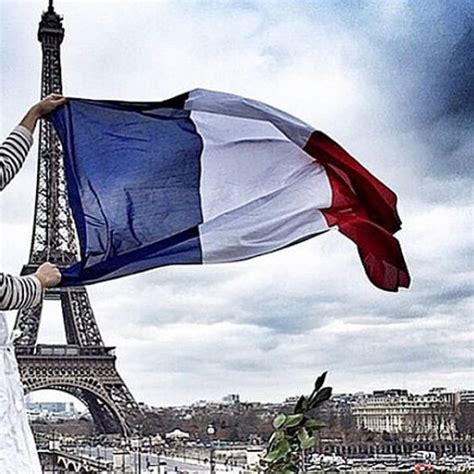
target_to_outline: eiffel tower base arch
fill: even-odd
[[[63,350],[71,351],[71,346],[58,346],[44,345],[38,347],[40,354],[32,356],[22,355],[17,355],[18,364],[24,387],[25,394],[40,390],[49,389],[65,392],[75,397],[87,407],[92,417],[96,431],[102,434],[120,434],[124,436],[132,435],[142,421],[142,416],[141,412],[115,368],[115,357],[111,355],[87,356],[56,356],[40,355],[42,351],[59,353]]]

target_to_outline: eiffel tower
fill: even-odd
[[[115,367],[114,347],[105,346],[95,319],[86,289],[82,287],[47,289],[42,300],[54,300],[60,302],[66,338],[66,345],[53,345],[37,344],[38,333],[42,310],[42,304],[35,308],[19,311],[15,323],[15,329],[19,335],[15,342],[16,353],[24,388],[26,393],[42,389],[54,389],[69,393],[84,403],[91,413],[97,432],[102,433],[119,433],[130,435],[142,417],[139,408]],[[42,262],[49,261],[61,268],[68,266],[78,260],[77,240],[68,200],[60,143],[51,124],[42,120],[40,126],[36,202],[32,242],[28,264],[23,267],[22,274],[29,274],[35,271]],[[38,39],[42,47],[42,69],[41,96],[44,97],[50,93],[62,93],[60,46],[64,37],[62,18],[54,10],[53,1],[49,0],[48,10],[43,13],[39,26]]]

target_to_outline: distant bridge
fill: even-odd
[[[110,467],[111,463],[104,460],[99,460],[67,452],[56,450],[40,449],[39,452],[43,472],[48,473],[52,473],[53,472],[58,474],[79,472],[77,473],[94,473],[106,471]]]

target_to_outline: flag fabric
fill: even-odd
[[[301,121],[264,103],[229,94],[198,89],[162,102],[143,103],[79,99],[70,99],[65,106],[56,110],[50,117],[63,145],[67,187],[80,245],[80,261],[63,271],[63,287],[103,281],[166,265],[179,264],[198,264],[239,261],[275,251],[322,233],[334,227],[356,244],[367,275],[377,287],[392,291],[408,286],[410,279],[399,243],[393,236],[401,224],[396,208],[396,195],[329,137]]]

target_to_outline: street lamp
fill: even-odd
[[[53,461],[53,466],[52,473],[55,474],[56,470],[55,468],[56,466],[56,462],[54,454],[55,449],[56,451],[55,434],[56,434],[55,430],[53,430],[52,443],[50,441],[50,449],[52,448],[53,453],[52,457]],[[57,460],[57,456],[56,454],[56,458]]]
[[[121,444],[121,451],[119,451],[121,455],[121,467],[122,473],[125,473],[126,459],[126,455],[125,457],[127,446],[127,440],[123,438],[121,440],[120,446]]]
[[[133,452],[134,452],[134,468],[136,473],[141,474],[142,472],[141,460],[142,450],[142,445],[143,447],[142,441],[143,441],[141,437],[140,436],[136,436],[131,439],[131,440],[130,444]]]
[[[214,452],[214,436],[216,432],[214,425],[210,423],[207,428],[207,433],[210,438],[211,442],[210,459],[210,474],[215,474]]]

